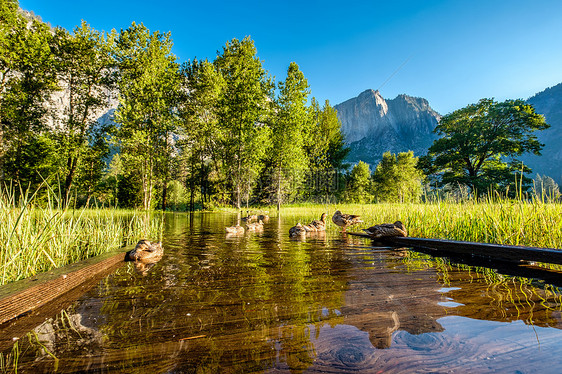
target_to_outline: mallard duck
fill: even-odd
[[[374,239],[386,237],[407,237],[407,231],[405,227],[401,221],[397,221],[392,224],[388,223],[373,226],[366,229],[363,229],[370,237]]]
[[[248,223],[246,226],[247,230],[252,231],[264,230],[263,229],[263,221],[259,220],[257,221],[259,222],[252,223]]]
[[[257,219],[263,221],[264,223],[269,221],[270,217],[266,214],[261,214],[257,216]]]
[[[305,235],[307,231],[303,225],[299,222],[296,226],[291,227],[289,231],[289,236],[292,237],[303,235]]]
[[[343,232],[345,232],[347,227],[348,226],[363,222],[358,215],[342,214],[338,209],[334,214],[332,218],[332,220],[336,225],[341,227],[343,228]]]
[[[233,234],[243,234],[245,230],[243,226],[237,225],[235,226],[225,227],[225,229],[226,233]]]
[[[316,228],[316,231],[325,231],[326,227],[326,220],[327,214],[325,213],[324,212],[321,216],[320,220],[314,220],[308,225],[313,226]]]
[[[126,258],[127,260],[134,261],[157,262],[162,258],[163,254],[163,248],[161,242],[152,243],[148,240],[142,239],[137,244],[135,248],[127,253]]]

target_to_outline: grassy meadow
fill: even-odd
[[[10,189],[3,189],[0,194],[0,285],[22,279],[97,255],[135,242],[142,238],[160,238],[162,229],[162,218],[160,214],[147,214],[143,212],[105,209],[60,209],[59,199],[53,194],[49,194],[46,199],[39,203],[34,195],[24,193],[19,199]]]
[[[357,231],[379,223],[390,223],[400,220],[406,225],[410,236],[415,237],[436,238],[454,240],[554,248],[562,249],[562,204],[535,201],[497,199],[489,199],[484,201],[471,200],[464,202],[454,202],[440,201],[428,203],[414,203],[410,204],[390,203],[383,204],[295,205],[282,207],[280,213],[283,219],[306,223],[313,219],[318,219],[323,212],[327,212],[329,216],[328,230],[340,230],[337,226],[331,222],[331,216],[337,210],[347,213],[360,215],[364,223],[348,228],[348,231]],[[276,214],[275,209],[269,209],[270,213]]]

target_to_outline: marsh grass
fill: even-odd
[[[406,226],[411,237],[419,237],[501,244],[532,246],[562,249],[562,203],[549,203],[538,200],[512,200],[496,197],[483,200],[470,200],[462,202],[446,201],[439,201],[424,203],[401,203],[320,205],[306,204],[281,207],[280,216],[284,221],[306,223],[319,218],[324,211],[328,213],[328,230],[339,231],[338,227],[331,222],[331,217],[336,210],[347,213],[360,215],[364,223],[353,226],[347,231],[358,231],[376,224],[394,222],[400,219]],[[275,209],[270,209],[271,213],[276,214]]]
[[[133,243],[142,238],[160,238],[163,225],[161,216],[135,211],[100,209],[61,209],[60,198],[48,191],[46,200],[39,202],[35,194],[25,190],[18,194],[10,187],[5,187],[0,192],[0,285],[8,283],[75,262]]]

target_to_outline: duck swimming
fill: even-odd
[[[334,214],[332,218],[332,221],[338,226],[342,227],[344,233],[346,230],[347,226],[350,226],[359,223],[363,222],[358,215],[344,214],[342,214],[338,209]]]
[[[258,222],[252,223],[248,223],[246,226],[247,230],[252,231],[256,231],[263,230],[263,222],[262,220],[258,220]]]
[[[307,231],[303,225],[299,222],[296,226],[291,227],[289,231],[289,236],[292,237],[303,235],[305,235]]]
[[[316,231],[325,231],[326,227],[326,220],[327,214],[325,213],[323,213],[320,218],[320,220],[314,220],[307,226],[312,226],[316,228],[315,232]]]
[[[127,252],[126,256],[126,260],[133,261],[158,262],[162,258],[163,254],[163,248],[161,242],[151,242],[145,239],[141,239],[137,244],[133,250]]]
[[[362,229],[372,238],[375,239],[387,237],[407,237],[407,231],[405,227],[401,221],[397,221],[392,224],[388,223],[373,226],[366,229]]]
[[[225,229],[226,233],[233,234],[243,234],[245,231],[244,227],[239,225],[237,225],[235,226],[225,227]]]

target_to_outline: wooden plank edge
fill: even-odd
[[[107,269],[125,260],[125,253],[122,248],[120,252],[100,255],[75,264],[72,264],[55,270],[50,277],[46,276],[40,277],[39,283],[32,283],[33,280],[28,279],[17,282],[21,286],[9,284],[1,288],[16,289],[14,292],[1,292],[5,295],[0,297],[0,324],[3,324],[42,306],[79,286],[83,283],[103,272]],[[21,289],[22,284],[25,288]]]
[[[562,264],[562,250],[558,249],[507,245],[483,243],[422,238],[404,237],[390,237],[386,238],[382,238],[378,241],[387,244],[391,243],[395,246],[400,246],[421,247],[429,249],[437,249],[454,253],[474,255],[490,258],[494,258],[506,261],[518,262],[523,261],[531,261],[558,264]],[[349,234],[366,238],[373,240],[368,234],[347,232]]]

